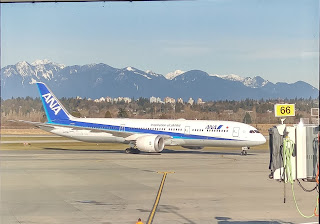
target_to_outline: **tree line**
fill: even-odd
[[[71,98],[61,98],[60,101],[64,106],[73,116],[80,117],[104,117],[108,118],[112,117],[129,118],[148,118],[171,119],[176,119],[180,118],[191,119],[226,120],[230,120],[248,123],[278,123],[279,119],[274,117],[274,105],[278,103],[288,103],[296,105],[296,117],[288,118],[290,123],[296,123],[301,118],[305,118],[312,119],[310,114],[311,108],[319,107],[318,103],[318,99],[279,99],[257,100],[247,99],[239,101],[230,100],[212,101],[194,105],[178,103],[172,104],[150,103],[149,99],[140,97],[140,98],[129,103],[120,102],[116,103],[102,102],[95,102],[91,100]],[[2,124],[11,119],[20,119],[44,122],[46,119],[40,98],[23,97],[19,97],[5,100],[1,99],[1,110]]]

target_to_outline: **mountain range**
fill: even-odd
[[[191,96],[194,99],[201,98],[205,101],[214,100],[242,100],[248,98],[252,99],[299,98],[317,98],[319,95],[319,90],[306,82],[300,81],[291,84],[282,82],[274,83],[268,81],[259,76],[243,78],[237,75],[223,75],[209,74],[200,70],[183,71],[179,70],[165,75],[158,74],[151,71],[143,71],[133,67],[115,68],[103,63],[98,64],[78,65],[68,66],[52,62],[48,60],[38,60],[32,63],[24,61],[20,62],[14,65],[8,65],[1,69],[1,97],[4,99],[29,96],[32,97],[38,97],[37,87],[33,84],[38,81],[45,82],[58,98],[65,97],[74,97],[79,96],[93,99],[108,96],[113,97],[124,96],[137,98],[142,97],[148,98],[154,96],[163,98],[167,96],[175,98],[180,97],[187,101]]]

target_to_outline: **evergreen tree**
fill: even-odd
[[[119,108],[118,117],[121,118],[127,118],[128,116],[128,115],[125,109],[123,108]]]
[[[81,113],[78,111],[74,111],[70,114],[73,116],[79,118],[81,117]]]
[[[243,123],[250,124],[252,123],[251,117],[249,113],[247,111],[243,119]]]
[[[104,117],[107,118],[112,118],[112,116],[109,110],[107,111],[106,112]]]

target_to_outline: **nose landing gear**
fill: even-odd
[[[247,150],[251,149],[249,148],[251,147],[242,147],[242,150],[240,154],[242,156],[246,156],[247,154]]]

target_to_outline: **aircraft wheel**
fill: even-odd
[[[241,152],[241,156],[243,156],[247,155],[247,151],[246,150],[242,150]]]
[[[270,173],[269,175],[269,179],[273,179],[273,173]]]
[[[128,148],[124,151],[128,154],[139,154],[140,152],[141,151],[135,148]]]
[[[140,150],[136,148],[133,148],[132,153],[137,154],[141,153],[140,152]]]

